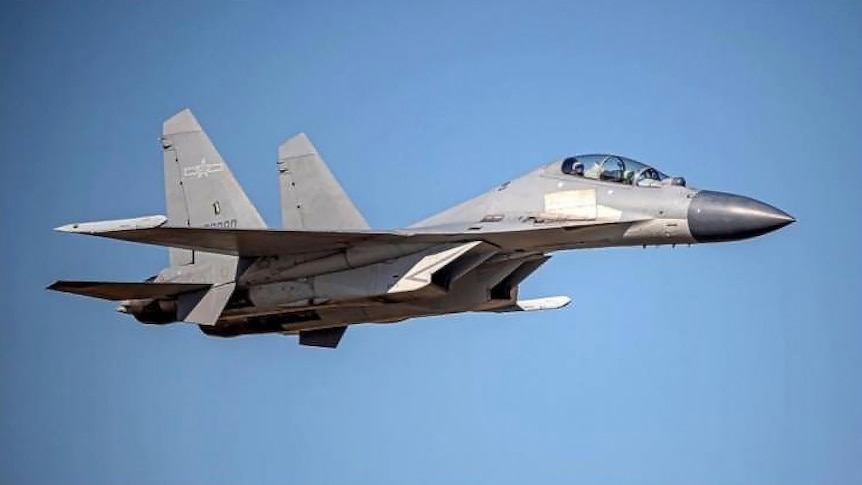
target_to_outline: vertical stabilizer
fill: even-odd
[[[335,230],[368,229],[368,224],[357,209],[318,153],[305,133],[292,137],[279,147],[279,159],[278,163],[283,227],[287,229],[304,230]]]
[[[174,226],[242,228],[265,228],[265,223],[232,174],[227,164],[218,152],[190,110],[186,109],[164,121],[162,139],[166,199],[168,223]],[[170,249],[171,266],[196,263],[194,252],[180,249]]]

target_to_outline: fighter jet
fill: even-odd
[[[670,177],[653,167],[616,154],[577,155],[551,162],[465,202],[403,229],[372,231],[305,134],[296,135],[279,146],[278,161],[283,229],[269,229],[190,110],[183,110],[164,122],[161,140],[166,198],[166,215],[64,225],[55,230],[168,247],[170,266],[142,282],[56,281],[48,289],[120,302],[117,310],[147,324],[189,323],[198,325],[205,335],[224,337],[263,333],[298,334],[301,345],[336,348],[348,325],[363,323],[393,323],[416,317],[467,312],[516,312],[564,308],[571,300],[565,296],[519,300],[519,285],[557,251],[587,248],[707,243],[745,239],[773,231],[796,221],[790,215],[768,204],[743,196],[690,188],[682,177]]]

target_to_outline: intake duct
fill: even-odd
[[[517,298],[517,286],[526,278],[535,271],[551,257],[549,256],[542,256],[541,258],[528,261],[523,263],[490,290],[490,298],[493,300],[512,300]]]

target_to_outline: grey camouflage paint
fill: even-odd
[[[305,134],[294,136],[279,147],[278,162],[284,229],[269,230],[189,109],[164,122],[162,140],[167,216],[66,225],[57,230],[165,246],[170,249],[171,265],[149,280],[139,283],[56,281],[49,289],[121,302],[118,309],[145,323],[160,324],[176,321],[198,324],[205,334],[223,337],[259,333],[300,334],[300,344],[327,347],[337,347],[347,325],[370,322],[390,323],[416,317],[475,311],[505,312],[560,308],[570,301],[566,296],[519,301],[518,285],[547,261],[553,251],[599,247],[686,244],[735,240],[761,235],[794,222],[791,216],[767,204],[746,197],[688,188],[678,179],[668,178],[645,185],[585,177],[582,170],[571,173],[572,159],[554,161],[476,197],[408,227],[390,231],[372,231]]]

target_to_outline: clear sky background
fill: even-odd
[[[2,210],[3,290],[0,296],[0,483],[353,483],[862,484],[862,37],[862,5],[859,1],[729,2],[159,2],[5,2],[0,7],[0,159],[3,173]],[[337,351],[299,347],[293,337],[206,338],[194,326],[147,327],[113,311],[111,303],[44,291],[53,279],[140,280],[156,273],[168,260],[163,249],[52,232],[64,223],[164,213],[159,136],[162,120],[190,106],[270,225],[280,223],[275,161],[278,143],[305,130],[375,228],[404,226],[557,158],[576,153],[610,151],[651,163],[666,173],[685,176],[693,186],[750,195],[794,214],[798,223],[754,241],[689,247],[604,249],[558,254],[523,285],[524,296],[570,295],[575,303],[561,311],[503,315],[473,314],[350,328]]]

